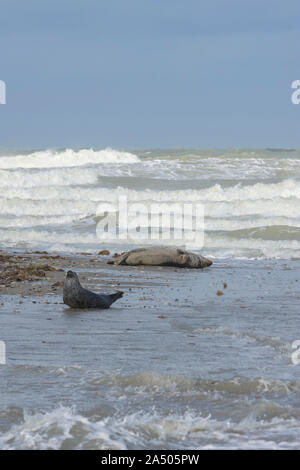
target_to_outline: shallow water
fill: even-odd
[[[7,342],[7,364],[0,366],[1,407],[0,412],[0,447],[4,449],[36,449],[43,448],[66,449],[132,449],[299,448],[300,414],[300,365],[294,365],[292,359],[292,342],[300,338],[299,301],[299,261],[257,261],[221,260],[205,270],[175,270],[171,268],[121,268],[114,272],[107,270],[105,276],[113,276],[112,284],[118,280],[126,295],[107,311],[78,311],[69,309],[61,303],[61,296],[26,297],[20,300],[18,296],[1,296],[1,338]],[[92,269],[85,282],[91,289],[98,286]],[[215,295],[220,289],[225,295]]]

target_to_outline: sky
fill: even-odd
[[[292,82],[300,78],[300,0],[122,0],[0,0],[0,79],[6,82],[6,105],[0,104],[0,148],[9,148],[111,147],[123,149],[191,147],[203,148],[252,147],[300,147],[300,105],[291,104]]]

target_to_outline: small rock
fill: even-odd
[[[64,283],[65,282],[59,281],[55,282],[52,286],[53,287],[63,287]]]
[[[110,251],[108,250],[103,250],[99,252],[98,255],[105,256],[110,255]]]

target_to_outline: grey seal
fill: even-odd
[[[117,300],[123,296],[123,292],[120,291],[110,295],[104,294],[97,294],[90,291],[82,287],[79,281],[79,279],[76,273],[72,271],[68,271],[64,282],[63,291],[63,299],[64,303],[72,308],[84,308],[82,309],[93,308],[106,309]]]
[[[120,256],[116,257],[114,261],[108,261],[109,264],[124,265],[140,265],[163,266],[170,266],[182,268],[197,268],[199,269],[207,267],[211,265],[212,261],[200,255],[175,247],[152,247],[150,248],[140,248],[127,252],[121,254]]]

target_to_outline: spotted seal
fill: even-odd
[[[120,291],[110,295],[104,294],[97,294],[90,291],[82,287],[79,281],[79,279],[76,273],[72,271],[68,271],[64,282],[63,291],[63,299],[64,303],[72,308],[84,308],[82,309],[93,308],[106,309],[110,307],[114,302],[123,296],[123,292]]]

